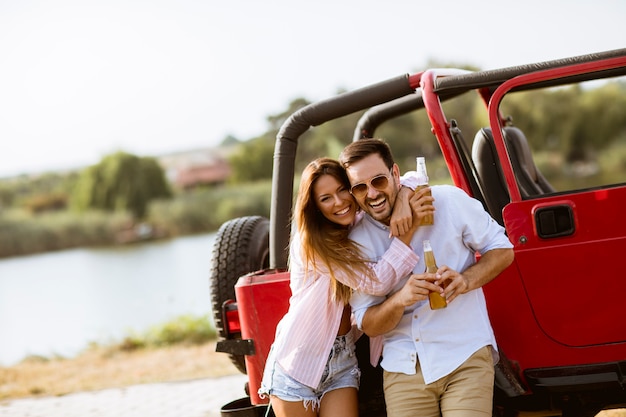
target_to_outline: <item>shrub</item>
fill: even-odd
[[[152,327],[144,337],[146,346],[166,346],[183,343],[184,344],[200,344],[216,339],[216,331],[211,322],[208,316],[196,317],[189,315],[185,315],[163,325]]]

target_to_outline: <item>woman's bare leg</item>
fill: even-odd
[[[314,411],[311,403],[305,410],[304,401],[297,401],[295,402],[282,400],[275,396],[270,396],[270,400],[272,409],[276,417],[318,417],[316,410]]]
[[[342,388],[325,393],[321,401],[319,417],[358,417],[358,392],[356,388]]]

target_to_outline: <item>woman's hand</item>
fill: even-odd
[[[394,236],[398,237],[407,233],[413,225],[414,216],[410,202],[411,197],[415,194],[412,189],[404,186],[402,186],[398,193],[394,206],[390,222],[390,238]]]
[[[425,188],[415,192],[409,188],[403,187],[399,193],[394,206],[394,210],[390,224],[390,239],[393,235],[401,240],[408,246],[410,246],[410,242],[414,234],[419,227],[422,218],[426,216],[434,213],[435,209],[432,203],[434,199],[428,192],[430,188]],[[409,221],[406,217],[401,217],[400,212],[403,216],[408,206],[412,215]],[[396,214],[396,221],[394,224],[394,214]],[[404,191],[406,188],[409,192]],[[399,206],[403,206],[401,209]]]

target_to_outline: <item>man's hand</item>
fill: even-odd
[[[464,275],[452,269],[445,265],[438,268],[437,275],[439,277],[435,283],[442,288],[441,295],[445,297],[447,303],[449,303],[455,299],[459,295],[469,291],[469,283]]]
[[[444,265],[439,268],[437,273],[442,278],[435,283],[445,288],[445,296],[448,303],[452,301],[459,295],[481,287],[492,280],[512,263],[514,258],[514,253],[512,249],[493,249],[481,255],[479,261],[475,264],[466,269],[462,274]]]
[[[368,308],[363,317],[362,328],[365,333],[371,337],[381,335],[390,331],[397,326],[404,313],[405,308],[417,303],[415,302],[426,300],[430,291],[443,292],[443,288],[433,283],[442,278],[436,274],[412,274],[403,287],[382,303]]]
[[[429,292],[434,292],[443,293],[444,289],[437,283],[442,280],[442,276],[438,273],[425,273],[421,274],[412,274],[407,281],[402,289],[393,295],[392,297],[398,297],[396,301],[406,307],[415,304],[416,302],[428,299]]]

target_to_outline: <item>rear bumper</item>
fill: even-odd
[[[540,411],[560,412],[564,416],[595,416],[601,409],[623,407],[626,403],[626,361],[599,364],[529,369],[524,372],[525,381],[521,381],[514,367],[500,367],[496,369],[496,387],[494,401],[494,406],[499,410]]]
[[[532,390],[536,392],[563,393],[572,393],[606,391],[614,391],[626,396],[626,361],[620,361],[600,364],[531,369],[525,371],[525,378]]]

